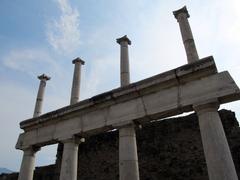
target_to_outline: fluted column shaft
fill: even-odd
[[[44,74],[40,75],[42,76],[38,76],[38,78],[40,81],[37,97],[36,101],[35,106],[33,117],[35,117],[39,116],[42,112],[42,107],[43,101],[45,90],[46,85],[46,81],[50,80],[50,77],[49,77]]]
[[[198,60],[199,60],[199,58],[196,47],[192,33],[190,25],[188,21],[189,15],[186,7],[184,7],[178,10],[173,12],[173,13],[179,24],[182,37],[183,42],[185,49],[187,57],[188,63],[192,63]]]
[[[136,138],[135,129],[133,124],[127,125],[129,126],[119,128],[119,174],[120,180],[139,180],[139,173],[138,160],[137,149]],[[117,43],[121,44],[120,45],[120,71],[121,83],[121,87],[124,86],[128,85],[130,82],[129,61],[128,47],[131,43],[127,36],[124,36],[118,39],[117,38]]]
[[[193,106],[198,116],[199,124],[204,152],[207,165],[208,173],[210,180],[238,180],[235,168],[229,147],[225,134],[222,124],[221,120],[218,113],[219,104],[215,101],[202,104],[197,104]]]

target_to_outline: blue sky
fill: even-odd
[[[19,122],[32,116],[39,82],[36,76],[45,73],[52,77],[47,86],[43,111],[47,112],[69,104],[73,67],[71,60],[79,56],[87,62],[82,69],[81,100],[119,86],[119,45],[115,42],[116,38],[127,34],[132,41],[130,48],[130,59],[131,81],[134,82],[171,69],[186,64],[186,57],[182,42],[179,28],[176,20],[171,12],[187,4],[190,15],[190,21],[198,52],[200,57],[214,56],[219,71],[228,70],[239,86],[240,80],[239,74],[240,68],[239,54],[240,50],[240,13],[238,9],[240,5],[239,0],[219,0],[203,1],[197,0],[193,1],[187,0],[178,1],[140,0],[90,0],[86,1],[78,0],[43,0],[39,1],[27,0],[0,0],[0,20],[1,24],[0,31],[0,115],[1,119],[0,140],[0,167],[5,167],[14,170],[18,170],[21,162],[22,152],[14,148],[18,135],[21,131],[19,127]],[[42,149],[37,155],[37,166],[51,163],[55,160],[56,146],[50,146]],[[239,101],[221,106],[235,111],[240,120]]]

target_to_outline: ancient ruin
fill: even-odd
[[[193,111],[197,114],[209,180],[237,180],[238,178],[227,140],[218,111],[219,106],[224,103],[235,101],[240,99],[240,90],[228,72],[218,72],[213,57],[208,57],[199,59],[194,40],[188,20],[189,16],[187,9],[183,8],[173,12],[173,13],[179,24],[185,49],[187,56],[188,64],[143,80],[135,83],[130,83],[129,61],[128,48],[131,43],[130,39],[126,36],[116,39],[120,46],[121,54],[120,60],[121,64],[120,72],[121,82],[121,87],[79,102],[80,75],[81,67],[84,63],[80,58],[74,60],[75,67],[74,71],[70,105],[41,115],[41,111],[46,81],[51,79],[45,75],[39,76],[40,84],[33,118],[21,122],[20,127],[25,131],[19,136],[16,147],[24,152],[18,180],[33,180],[35,156],[41,147],[58,143],[62,147],[63,151],[59,150],[60,166],[59,168],[60,174],[59,180],[77,180],[78,170],[78,160],[82,158],[77,156],[79,148],[83,147],[85,141],[94,136],[117,129],[119,133],[119,145],[118,149],[119,155],[119,180],[140,180],[140,175],[138,157],[136,129],[153,121],[188,112]]]

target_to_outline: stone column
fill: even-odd
[[[79,100],[80,94],[80,90],[81,72],[81,66],[85,64],[85,62],[81,59],[78,56],[77,58],[72,61],[72,62],[75,66],[74,67],[73,79],[72,83],[71,96],[70,101],[70,105],[77,103]],[[61,167],[62,156],[63,150],[63,144],[61,143],[58,144],[56,159],[56,171],[59,172],[59,170]]]
[[[222,124],[221,120],[218,113],[219,103],[216,101],[208,102],[199,104],[195,104],[193,108],[196,112],[198,116],[199,124],[204,152],[207,165],[208,173],[210,180],[238,180],[238,179],[232,158],[228,143],[225,134]]]
[[[122,37],[118,39],[117,38],[117,43],[120,44],[120,74],[121,82],[121,86],[125,86],[129,84],[130,83],[130,79],[129,64],[129,58],[128,49],[128,45],[131,45],[131,42],[126,35]]]
[[[187,56],[188,63],[192,63],[198,60],[199,60],[198,54],[197,51],[194,40],[191,29],[189,24],[188,19],[190,16],[187,10],[186,6],[184,6],[184,7],[180,9],[173,12],[173,13],[179,24],[182,37],[182,38],[184,45]]]
[[[40,115],[42,111],[42,107],[44,95],[46,85],[46,81],[50,80],[50,77],[49,77],[44,74],[43,74],[39,76],[38,77],[39,81],[40,79],[40,83],[39,88],[36,101],[35,106],[33,117],[36,117]]]
[[[139,173],[138,160],[137,149],[136,138],[135,129],[133,124],[123,127],[119,128],[119,172],[120,180],[139,180]],[[121,86],[125,86],[129,84],[130,83],[129,62],[128,47],[131,43],[127,36],[120,37],[122,38],[117,39],[117,43],[119,43],[121,47],[121,54],[120,58],[121,70]]]
[[[119,131],[119,168],[120,180],[139,180],[139,174],[138,159],[137,150],[136,137],[134,125],[129,125],[126,127],[120,128]]]
[[[73,78],[71,94],[71,97],[70,104],[74,104],[78,102],[79,98],[80,91],[80,87],[81,71],[81,65],[84,65],[85,63],[84,61],[79,58],[77,58],[73,60],[72,63],[75,64]]]
[[[24,152],[24,153],[19,174],[18,176],[18,180],[33,180],[33,177],[35,165],[35,153],[40,149],[38,148],[29,147],[29,148],[23,150]]]
[[[60,175],[60,180],[77,180],[77,176],[78,160],[78,147],[80,143],[84,141],[83,137],[82,139],[71,138],[63,141],[61,142],[64,144],[64,148],[63,152],[61,168]]]

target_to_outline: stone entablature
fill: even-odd
[[[16,148],[21,149],[33,145],[37,145],[41,146],[56,143],[62,139],[76,136],[87,136],[115,128],[119,124],[125,125],[134,120],[139,123],[143,123],[150,120],[162,118],[172,115],[176,115],[185,112],[192,111],[192,105],[210,99],[217,99],[221,103],[226,103],[230,101],[239,99],[240,95],[240,91],[228,72],[217,73],[216,67],[212,57],[208,57],[195,63],[189,64],[138,82],[129,85],[129,86],[118,88],[72,105],[68,106],[28,120],[21,122],[21,128],[26,131],[20,135]]]

